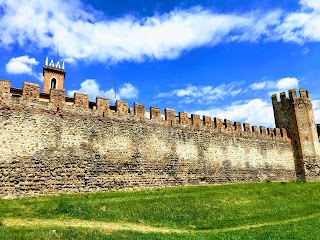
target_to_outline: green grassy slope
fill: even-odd
[[[68,195],[50,196],[9,200],[0,200],[0,220],[3,224],[0,228],[0,239],[9,239],[15,234],[22,234],[18,239],[131,239],[261,239],[320,239],[320,187],[320,183],[293,183],[257,183],[196,187],[184,187],[138,191]],[[114,223],[119,224],[119,229],[107,231],[92,227],[88,228],[61,225],[53,227],[43,226],[15,226],[6,224],[6,219],[23,219],[28,223],[33,219],[54,220],[59,221],[71,219],[77,220],[95,221],[104,224]],[[152,227],[156,230],[145,231],[140,229],[136,230],[134,226],[145,226]],[[123,223],[135,224],[131,228],[121,229]]]

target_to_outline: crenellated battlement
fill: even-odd
[[[213,118],[205,115],[201,118],[198,114],[193,114],[189,115],[187,112],[181,111],[176,115],[174,109],[165,108],[162,115],[160,108],[150,107],[148,112],[143,104],[134,103],[133,110],[129,107],[127,102],[117,100],[115,106],[111,106],[109,99],[97,97],[95,102],[90,102],[87,94],[79,93],[74,93],[74,98],[66,97],[66,90],[51,89],[49,94],[41,93],[39,84],[24,82],[22,89],[11,88],[11,81],[0,80],[0,88],[1,104],[5,104],[9,105],[18,101],[32,104],[33,108],[37,107],[58,112],[61,115],[79,115],[103,118],[125,118],[133,120],[138,119],[142,120],[147,124],[155,124],[169,126],[175,129],[183,129],[187,130],[211,132],[215,134],[243,136],[250,137],[266,138],[278,140],[289,141],[287,134],[285,129],[275,128],[267,128],[264,126],[251,126],[247,123],[233,122],[227,119],[223,120],[217,117]],[[40,105],[35,105],[35,101],[41,103]]]
[[[287,98],[286,92],[281,92],[280,95],[280,101],[278,100],[278,96],[277,94],[273,94],[271,98],[273,103],[281,102],[285,102],[292,101],[298,99],[305,99],[310,100],[310,96],[308,91],[300,87],[299,92],[300,97],[297,97],[296,89],[294,89],[288,90],[288,96]]]
[[[10,81],[0,80],[0,135],[1,139],[0,152],[0,197],[80,192],[105,191],[109,190],[225,183],[273,181],[293,181],[302,174],[319,179],[316,171],[319,163],[310,150],[316,140],[310,132],[313,124],[308,91],[300,89],[300,99],[292,89],[287,98],[285,93],[280,94],[281,102],[273,96],[277,128],[268,128],[264,126],[252,126],[248,123],[242,123],[205,115],[190,114],[184,111],[177,112],[168,108],[162,109],[152,106],[148,109],[142,104],[135,103],[130,107],[127,102],[118,100],[111,106],[109,99],[98,97],[91,102],[87,94],[75,93],[73,97],[68,97],[62,86],[63,80],[47,72],[46,91],[42,91],[39,84],[24,82],[22,88],[12,88]],[[309,172],[303,174],[304,169]]]

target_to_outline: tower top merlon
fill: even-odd
[[[280,95],[280,100],[283,101],[286,99],[286,92],[281,92]]]
[[[296,99],[297,97],[296,93],[296,89],[292,89],[288,91],[289,93],[289,98],[292,99]]]
[[[52,58],[49,64],[49,60],[47,55],[45,62],[45,66],[48,66],[53,68],[60,69],[64,70],[65,68],[65,64],[64,60],[62,60],[62,64],[60,64],[60,60],[57,61],[55,65],[55,63],[53,59]]]
[[[310,98],[309,92],[306,90],[302,88],[299,89],[300,97],[301,98]]]
[[[272,97],[271,98],[273,103],[278,102],[277,95],[278,94],[272,94]]]

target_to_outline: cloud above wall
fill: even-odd
[[[206,86],[202,86],[188,85],[185,87],[172,90],[168,92],[161,92],[157,94],[157,98],[176,98],[180,99],[178,103],[184,103],[188,104],[192,103],[205,104],[211,104],[228,96],[235,96],[239,94],[242,90],[239,86],[239,82],[232,82],[228,84],[221,84],[217,86],[212,86],[210,85]]]
[[[254,124],[260,126],[274,127],[274,120],[272,107],[269,102],[264,101],[259,98],[245,101],[239,101],[235,102],[229,106],[225,106],[218,108],[210,108],[205,110],[201,110],[195,111],[196,114],[203,115],[208,115],[214,117],[218,117],[222,119],[226,119],[239,122],[246,123]]]
[[[243,42],[274,41],[294,42],[300,44],[307,42],[320,41],[320,31],[316,31],[320,25],[320,9],[318,0],[300,0],[301,9],[294,12],[287,12],[277,9],[269,11],[260,10],[243,13],[235,13],[223,14],[199,7],[181,10],[174,10],[170,12],[149,17],[138,18],[130,15],[115,19],[111,19],[78,0],[66,1],[59,0],[53,1],[49,4],[45,1],[35,0],[24,0],[8,1],[0,0],[0,47],[7,47],[13,45],[18,45],[22,48],[28,46],[41,49],[48,48],[54,49],[59,41],[59,51],[62,56],[70,61],[85,59],[110,63],[115,63],[121,61],[144,61],[150,59],[173,59],[179,57],[182,52],[202,46],[213,46],[217,44],[234,41]]]
[[[190,84],[182,87],[178,87],[175,89],[165,92],[161,92],[156,95],[157,99],[177,99],[180,104],[196,104],[209,105],[218,102],[223,99],[227,98],[238,97],[241,93],[243,98],[247,93],[248,98],[255,91],[265,91],[268,98],[273,94],[290,89],[298,88],[299,79],[292,77],[286,77],[278,80],[272,81],[272,80],[256,82],[247,86],[243,85],[246,83],[243,81],[233,82],[226,84],[221,84],[216,86],[212,85],[203,86]]]
[[[196,109],[190,112],[202,115],[207,115],[235,121],[245,122],[257,125],[274,126],[274,120],[272,106],[270,103],[270,98],[271,94],[276,93],[290,89],[298,88],[299,79],[292,77],[285,77],[277,80],[259,81],[245,87],[245,81],[232,82],[228,84],[222,84],[215,86],[204,86],[188,85],[182,88],[180,87],[167,92],[160,92],[156,97],[161,100],[168,100],[173,99],[179,103],[181,108],[183,104],[188,104],[194,108],[194,105],[198,104]],[[214,103],[221,103],[224,98],[230,99],[234,98],[233,104],[226,106],[204,108],[204,106]],[[252,98],[255,92],[259,92],[259,98]]]
[[[34,58],[30,58],[26,55],[24,56],[17,57],[15,58],[11,58],[7,64],[6,65],[6,72],[12,74],[26,74],[31,75],[33,74],[33,70],[32,67],[37,65],[40,63]]]
[[[312,100],[312,103],[314,112],[315,122],[318,124],[320,124],[320,100]]]
[[[29,56],[25,55],[19,57],[13,58],[12,57],[6,65],[6,72],[10,74],[16,74],[14,75],[22,74],[26,74],[32,76],[36,78],[40,81],[43,81],[43,78],[42,73],[36,73],[33,69],[33,67],[37,66],[39,63],[35,58],[30,58]]]
[[[100,89],[100,86],[95,79],[87,79],[80,84],[80,89],[76,90],[71,90],[67,92],[67,96],[73,97],[76,92],[87,94],[88,94],[91,101],[95,101],[96,96],[97,97],[102,97],[107,98],[114,102],[115,98],[115,94],[116,94],[116,98],[117,100],[124,99],[131,99],[138,98],[139,94],[139,90],[130,83],[125,83],[123,84],[117,89],[112,88],[104,90]]]
[[[273,90],[273,94],[274,93],[281,91],[286,91],[289,89],[294,89],[298,87],[298,82],[300,81],[296,78],[288,77],[284,77],[286,78],[282,78],[276,81],[266,81],[256,82],[248,86],[252,90]]]

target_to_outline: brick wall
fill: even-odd
[[[284,181],[295,179],[295,169],[291,142],[282,131],[275,129],[263,134],[256,130],[252,132],[249,124],[245,124],[243,132],[240,122],[233,124],[227,120],[223,122],[217,118],[213,121],[208,115],[201,120],[198,115],[191,115],[190,120],[187,113],[180,114],[180,118],[175,115],[173,110],[165,109],[165,120],[162,119],[160,109],[151,108],[152,120],[141,117],[144,111],[143,105],[136,104],[134,114],[128,114],[128,103],[117,101],[116,107],[109,107],[109,102],[105,99],[98,99],[94,109],[88,109],[86,101],[79,100],[79,94],[72,104],[64,102],[62,91],[54,90],[55,97],[51,97],[50,102],[32,101],[22,98],[13,98],[0,104],[0,197],[17,196],[27,196],[43,194],[85,192],[187,185],[199,185],[219,183],[252,182],[269,180]],[[55,104],[53,99],[59,100],[59,115]]]

